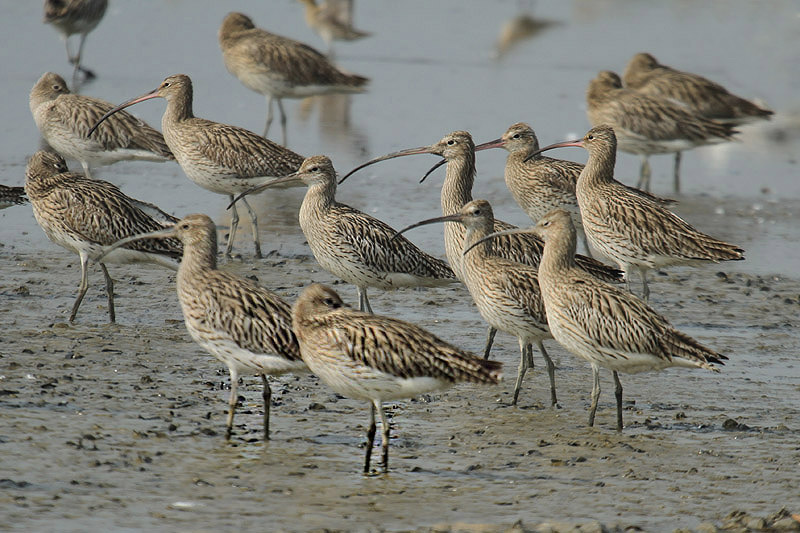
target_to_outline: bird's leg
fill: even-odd
[[[86,178],[92,179],[91,173],[90,172],[90,168],[88,162],[84,161],[80,161]]]
[[[261,374],[261,378],[263,386],[262,397],[263,395],[264,409],[264,440],[267,441],[270,439],[270,433],[269,429],[271,400],[271,396],[272,392],[266,375]]]
[[[374,314],[368,299],[367,292],[367,288],[358,287],[359,301],[359,310],[370,313],[370,314]]]
[[[555,381],[555,366],[551,358],[547,352],[541,340],[540,339],[537,343],[539,349],[544,357],[550,382],[551,392],[551,406],[557,406],[557,399]]]
[[[268,132],[270,128],[271,124],[273,120],[273,98],[271,95],[267,97],[267,116],[266,123],[263,136],[267,139]]]
[[[230,258],[235,235],[238,227],[239,219],[238,212],[235,203],[231,203],[231,215],[232,217],[228,240],[225,251],[225,256]],[[234,195],[229,195],[230,202],[234,201]]]
[[[83,48],[87,37],[88,33],[81,33],[80,37],[77,55],[74,59],[73,63],[75,67],[75,70],[73,74],[73,82],[78,71],[84,74],[84,80],[90,80],[94,78],[95,74],[90,70],[86,68],[81,66],[81,61]]]
[[[675,153],[674,172],[674,181],[673,185],[674,187],[674,191],[676,194],[680,193],[680,165],[682,154],[683,153],[679,151]]]
[[[518,373],[514,391],[512,405],[516,405],[518,400],[519,393],[524,376],[529,367],[530,359],[527,352],[529,345],[525,344],[521,337],[519,340],[521,356],[520,357],[520,363],[518,369]]]
[[[492,347],[496,333],[497,333],[497,329],[490,326],[487,333],[487,339],[484,351],[484,360],[488,360],[490,356],[491,347]]]
[[[262,258],[259,235],[258,230],[258,225],[257,216],[255,210],[251,208],[245,196],[240,199],[244,204],[250,216],[251,220],[253,237],[255,249],[255,254],[258,259]]]
[[[617,371],[613,371],[613,376],[615,384],[615,393],[617,408],[617,431],[622,431],[623,427],[622,408],[622,394],[623,390]]]
[[[88,289],[88,254],[84,252],[80,252],[81,276],[81,281],[79,287],[79,292],[70,314],[69,319],[70,323],[74,322],[79,307]]]
[[[643,287],[643,292],[642,297],[645,302],[649,302],[649,298],[650,292],[647,280],[647,270],[643,268],[639,269]]]
[[[113,281],[108,272],[106,266],[102,263],[100,263],[101,268],[105,278],[107,295],[108,301],[108,305],[109,319],[111,323],[115,323],[115,312],[113,286]]]
[[[227,419],[225,440],[229,441],[231,437],[235,410],[238,402],[238,397],[237,393],[238,385],[238,373],[234,366],[229,367],[230,379],[230,385],[229,408]]]
[[[389,449],[390,426],[380,400],[374,400],[373,402],[379,413],[382,425],[382,461],[384,473],[388,473]]]
[[[364,473],[367,474],[370,472],[370,463],[372,451],[372,447],[376,431],[375,410],[375,404],[371,402],[370,405],[370,423],[367,430],[367,438],[365,458]]]
[[[647,155],[642,156],[642,161],[640,169],[640,179],[637,188],[641,189],[647,192],[650,190],[650,185],[651,169]]]
[[[281,118],[282,136],[282,146],[288,146],[287,121],[286,115],[283,107],[281,99],[277,99],[277,106],[280,113]]]
[[[591,396],[591,402],[589,418],[589,425],[591,428],[594,424],[594,422],[600,391],[599,368],[594,364],[592,365],[593,381],[593,386]]]

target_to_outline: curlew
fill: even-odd
[[[130,235],[164,228],[164,217],[176,220],[154,206],[128,197],[113,184],[69,172],[64,159],[56,153],[40,151],[31,157],[26,170],[25,190],[32,205],[35,218],[51,241],[79,255],[81,266],[81,280],[78,295],[70,313],[69,322],[74,321],[81,303],[88,289],[88,260],[99,263],[105,278],[110,322],[115,322],[113,282],[104,263],[152,262],[175,270],[183,248],[178,240],[156,241],[148,240],[130,244],[101,258],[102,247]],[[157,218],[147,213],[154,210],[160,214]]]
[[[501,363],[481,359],[446,342],[414,324],[388,317],[352,310],[345,306],[336,292],[324,285],[312,284],[301,293],[292,309],[292,325],[299,342],[301,355],[311,371],[338,393],[351,398],[370,402],[370,422],[367,433],[364,473],[369,473],[373,440],[376,432],[375,411],[379,414],[382,425],[382,463],[385,473],[388,469],[390,427],[381,402],[412,397],[448,387],[460,382],[470,382],[484,384],[497,384],[501,378]]]
[[[517,404],[521,384],[528,369],[533,367],[532,354],[532,344],[536,343],[545,360],[551,388],[551,406],[557,405],[554,371],[556,367],[544,347],[543,340],[551,338],[537,280],[536,268],[492,255],[491,244],[487,242],[468,253],[462,253],[463,280],[482,316],[491,328],[509,333],[518,338],[520,349],[520,362],[513,397],[513,405]],[[491,205],[485,200],[473,200],[467,204],[456,214],[424,220],[405,228],[401,233],[418,226],[436,223],[453,222],[461,224],[466,228],[464,251],[494,231],[494,219]]]
[[[716,371],[727,357],[710,350],[682,332],[675,330],[665,318],[635,296],[599,280],[577,267],[575,261],[576,233],[569,214],[566,210],[556,209],[541,219],[533,229],[517,229],[510,232],[534,232],[545,240],[545,249],[538,273],[538,279],[551,333],[556,340],[569,351],[591,363],[593,375],[589,426],[593,426],[600,392],[599,367],[611,370],[614,379],[617,411],[617,430],[622,431],[622,388],[618,372],[636,373],[673,367],[701,368]]]
[[[734,125],[739,125],[758,120],[770,119],[773,112],[738,96],[732,94],[722,86],[697,74],[680,71],[659,63],[650,53],[638,53],[631,58],[623,74],[624,86],[651,97],[666,99],[684,106],[706,118]],[[679,183],[679,169],[681,154],[678,150],[675,154],[675,184]]]
[[[736,131],[731,124],[725,124],[711,120],[681,105],[668,100],[652,97],[624,87],[618,75],[609,71],[601,71],[590,83],[587,90],[587,115],[592,126],[608,124],[614,128],[618,136],[620,150],[643,156],[638,187],[648,191],[651,172],[648,157],[652,154],[673,153],[708,144],[713,144],[731,140]],[[679,192],[679,171],[676,165],[674,181],[674,191]]]
[[[353,25],[353,0],[323,0],[320,4],[315,0],[297,0],[305,6],[304,12],[306,24],[324,40],[328,48],[328,56],[331,57],[333,53],[333,41],[351,41],[360,39],[370,36],[370,33],[355,29]]]
[[[308,188],[299,212],[299,222],[310,248],[320,266],[335,276],[356,286],[358,290],[360,310],[372,312],[366,289],[372,287],[388,290],[401,287],[440,286],[456,281],[456,276],[446,263],[425,253],[405,238],[393,239],[396,231],[383,222],[349,206],[336,201],[336,174],[330,159],[325,156],[314,156],[305,160],[297,172],[262,185],[249,192],[256,192],[272,186],[299,183],[306,184]]]
[[[638,270],[642,280],[644,301],[649,299],[647,271],[665,266],[742,259],[744,250],[699,232],[678,216],[648,198],[633,193],[613,178],[617,143],[614,131],[608,124],[592,128],[581,140],[558,143],[542,148],[540,152],[560,147],[576,146],[585,148],[590,156],[577,182],[576,194],[587,239],[594,249],[616,262],[624,272],[629,290],[631,270]]]
[[[208,216],[195,213],[175,222],[172,226],[156,231],[130,236],[106,248],[105,253],[111,253],[119,247],[145,239],[179,239],[183,245],[183,255],[177,277],[177,291],[187,329],[192,339],[227,367],[230,375],[230,391],[225,440],[230,440],[238,397],[238,380],[240,375],[260,375],[263,385],[264,419],[264,441],[269,439],[271,391],[267,376],[277,376],[285,373],[307,371],[300,357],[299,347],[291,326],[291,307],[277,295],[252,281],[217,269],[216,258],[217,251],[216,226]]]
[[[24,187],[18,186],[12,186],[0,185],[0,209],[4,209],[12,206],[25,204],[28,200],[25,193]]]
[[[156,89],[139,97],[126,101],[107,112],[90,130],[90,134],[116,113],[127,107],[146,100],[160,97],[168,101],[162,120],[162,128],[165,140],[187,177],[200,186],[215,193],[227,195],[232,202],[232,221],[225,254],[230,256],[239,221],[234,196],[272,179],[296,171],[302,162],[303,157],[248,130],[195,117],[192,110],[193,94],[191,78],[182,74],[168,76]],[[259,259],[261,255],[257,216],[246,199],[242,198],[251,220],[255,254]]]
[[[248,88],[267,97],[267,120],[263,136],[267,136],[273,117],[273,100],[277,103],[281,118],[283,145],[287,144],[286,117],[282,103],[282,98],[303,98],[309,96],[324,94],[362,92],[369,80],[364,77],[344,72],[335,67],[324,55],[307,45],[257,28],[248,16],[232,11],[223,20],[218,33],[219,42],[226,68]]]
[[[31,89],[29,97],[29,106],[35,122],[44,140],[63,157],[75,159],[80,162],[87,177],[91,177],[89,167],[106,166],[120,161],[139,160],[161,162],[174,159],[164,140],[162,134],[139,119],[126,112],[117,114],[106,122],[91,137],[89,133],[94,124],[114,107],[111,103],[95,98],[71,93],[63,77],[51,72],[45,72]]]
[[[459,212],[463,206],[472,200],[472,188],[476,174],[474,145],[471,135],[465,131],[456,131],[449,134],[433,145],[403,150],[375,158],[355,168],[341,179],[340,183],[358,170],[378,162],[398,157],[419,154],[432,154],[440,156],[442,160],[432,167],[422,180],[441,165],[446,164],[446,175],[441,191],[441,207],[443,216],[453,215]],[[492,243],[492,254],[513,261],[536,267],[541,257],[543,242],[537,237],[530,235],[515,235],[500,239]],[[444,233],[446,256],[451,267],[458,278],[463,281],[462,253],[466,230],[461,224],[445,224]],[[578,256],[579,264],[594,274],[611,281],[621,279],[621,273],[616,270],[590,258]],[[491,327],[488,333],[484,356],[488,358],[496,331]],[[494,231],[515,228],[511,224],[495,219],[494,224]]]
[[[45,0],[44,7],[44,22],[53,26],[61,34],[64,41],[69,62],[74,65],[73,78],[73,83],[76,83],[78,72],[82,72],[87,80],[95,77],[94,73],[81,65],[81,60],[83,49],[87,35],[97,26],[104,15],[107,8],[107,0]],[[80,34],[80,39],[77,54],[73,56],[69,44],[69,37],[74,34]]]
[[[587,253],[589,249],[583,231],[575,191],[578,177],[585,165],[579,163],[548,157],[538,153],[533,155],[540,148],[538,139],[534,131],[528,124],[520,122],[510,126],[500,138],[476,146],[474,150],[479,151],[494,148],[503,148],[509,152],[504,171],[505,182],[514,199],[534,223],[551,210],[557,208],[563,208],[570,212],[575,226],[581,234]],[[671,200],[663,199],[631,187],[631,192],[643,195],[663,205],[675,203]]]

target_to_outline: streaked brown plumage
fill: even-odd
[[[362,92],[369,80],[364,77],[343,72],[330,63],[324,55],[305,44],[256,28],[251,19],[242,13],[230,12],[223,21],[217,34],[226,68],[249,89],[267,96],[268,115],[264,133],[266,138],[272,119],[272,104],[274,99],[280,111],[284,146],[287,142],[286,118],[281,101],[282,98],[295,98],[323,94],[350,92]]]
[[[305,7],[304,13],[306,24],[324,39],[327,45],[329,58],[333,51],[332,44],[334,40],[343,41],[351,41],[370,36],[370,33],[358,30],[353,27],[353,0],[324,0],[318,4],[316,0],[299,0]]]
[[[554,371],[555,367],[543,344],[543,340],[550,338],[545,312],[538,286],[536,268],[493,255],[489,242],[473,249],[473,245],[494,231],[494,220],[491,205],[485,200],[473,200],[467,204],[456,214],[424,220],[403,229],[401,233],[418,226],[436,223],[456,222],[463,225],[466,229],[462,259],[463,280],[482,316],[491,327],[517,336],[520,347],[520,361],[512,404],[516,406],[522,382],[529,367],[533,368],[532,343],[536,343],[546,362],[551,389],[551,405],[557,405]]]
[[[227,422],[226,439],[231,437],[235,408],[238,401],[238,378],[241,373],[260,375],[263,383],[264,419],[264,439],[268,441],[271,390],[266,376],[307,370],[301,359],[297,340],[291,328],[290,306],[274,293],[250,280],[217,269],[216,256],[217,252],[216,227],[208,215],[194,214],[183,218],[170,227],[157,231],[131,236],[105,249],[106,254],[121,246],[147,239],[179,239],[183,243],[184,251],[177,278],[177,290],[187,329],[194,340],[228,367],[231,381]]]
[[[355,168],[342,178],[339,183],[358,170],[378,162],[397,157],[419,154],[435,154],[443,158],[426,175],[446,163],[446,175],[441,191],[442,215],[446,216],[458,213],[462,207],[472,200],[472,189],[476,173],[474,144],[471,135],[465,131],[454,131],[433,145],[398,151],[371,160]],[[513,261],[536,267],[540,261],[543,244],[537,237],[528,235],[512,235],[498,240],[492,243],[492,254]],[[461,224],[445,224],[444,231],[445,248],[448,261],[456,276],[463,281],[462,252],[466,230]],[[578,260],[581,266],[593,273],[611,281],[620,279],[621,273],[617,270],[590,258],[579,256]],[[514,228],[514,226],[495,218],[494,225],[495,231]],[[484,354],[488,358],[495,331],[490,329]]]
[[[0,185],[0,209],[4,209],[16,205],[21,205],[27,202],[28,198],[26,197],[24,187],[18,186],[12,186]]]
[[[77,73],[82,72],[87,79],[95,78],[94,73],[81,65],[81,56],[87,35],[97,26],[104,15],[107,8],[107,0],[45,0],[44,7],[44,22],[53,26],[61,33],[64,40],[69,62],[74,65],[73,84],[77,82]],[[81,35],[77,53],[74,57],[70,52],[69,37],[76,33]]]
[[[160,216],[154,217],[146,213],[156,207],[130,198],[109,182],[87,178],[83,175],[69,172],[63,158],[52,152],[38,151],[27,164],[25,189],[37,221],[51,241],[79,255],[81,263],[81,282],[78,295],[68,321],[73,322],[88,287],[88,260],[98,261],[106,279],[110,321],[115,322],[113,284],[104,263],[151,262],[177,270],[177,261],[182,253],[182,244],[174,239],[164,241],[146,240],[132,243],[101,259],[102,248],[130,235],[161,229],[165,224],[159,219],[166,217],[177,220],[159,210]]]
[[[545,240],[545,251],[537,274],[552,336],[566,349],[589,362],[593,371],[593,386],[589,420],[589,426],[593,425],[600,391],[599,380],[599,366],[612,370],[617,404],[617,429],[622,431],[622,388],[617,372],[635,373],[677,366],[719,371],[714,365],[722,365],[727,357],[710,350],[689,336],[674,329],[667,320],[633,295],[601,281],[577,267],[575,262],[576,234],[568,212],[557,208],[538,222],[533,231]]]
[[[728,122],[737,125],[760,119],[769,119],[773,112],[731,93],[724,87],[700,75],[674,69],[658,62],[650,53],[637,53],[629,62],[623,75],[624,86],[646,95],[673,100],[699,113],[705,117],[721,122]]]
[[[590,83],[587,90],[587,115],[592,126],[607,124],[613,127],[617,134],[620,150],[641,155],[643,159],[639,187],[649,190],[650,168],[647,159],[650,154],[673,153],[703,145],[729,141],[736,132],[731,124],[723,124],[709,119],[680,105],[664,99],[650,97],[632,89],[624,88],[618,75],[609,71],[602,71]],[[679,176],[676,172],[675,179],[676,191],[679,186]]]
[[[575,191],[577,180],[585,165],[570,161],[548,157],[536,152],[540,149],[538,138],[534,131],[528,124],[519,122],[510,126],[501,138],[475,146],[475,150],[479,151],[492,148],[503,148],[509,152],[504,171],[505,182],[517,204],[524,210],[534,223],[551,210],[557,208],[563,208],[569,211],[573,218],[573,222],[582,236],[583,232]],[[642,195],[663,205],[673,204],[672,200],[657,197],[646,192],[630,187],[632,193]]]
[[[247,191],[276,177],[286,175],[297,170],[302,162],[303,157],[245,129],[194,117],[192,110],[193,91],[191,79],[182,73],[167,77],[155,90],[123,103],[107,112],[90,130],[90,134],[121,110],[136,103],[159,97],[167,99],[167,106],[162,119],[164,139],[186,175],[199,186],[216,193],[228,195],[229,199],[234,203],[234,195]],[[241,198],[251,218],[254,244],[257,258],[261,256],[257,217],[245,198]],[[238,226],[239,219],[235,204],[231,207],[232,215],[231,227],[225,253],[230,255]]]
[[[617,145],[614,131],[608,124],[592,128],[581,140],[559,143],[540,149],[544,151],[558,147],[573,146],[584,147],[589,153],[589,159],[578,180],[576,193],[587,238],[594,248],[615,261],[625,272],[629,288],[631,270],[639,270],[643,283],[643,296],[646,301],[650,295],[646,277],[648,270],[664,266],[712,261],[742,260],[744,249],[699,232],[678,216],[645,197],[632,193],[613,178]]]
[[[90,167],[102,166],[128,160],[143,160],[161,162],[174,159],[161,133],[127,112],[119,113],[105,122],[89,137],[89,130],[115,105],[100,99],[71,93],[63,77],[51,72],[45,72],[32,88],[29,97],[29,106],[35,122],[42,136],[52,148],[64,157],[78,160],[83,167],[84,173],[90,177]]]
[[[383,401],[413,397],[423,393],[442,389],[460,382],[496,384],[501,380],[501,363],[483,360],[444,341],[416,325],[393,318],[353,310],[345,306],[335,290],[323,285],[313,283],[301,293],[292,309],[292,325],[299,342],[301,356],[311,370],[338,393],[352,398],[371,402],[371,423],[368,429],[364,472],[369,473],[372,444],[376,430],[375,411],[379,412],[382,423],[382,460],[384,471],[388,470],[389,424],[382,407]]]
[[[394,239],[396,231],[383,222],[349,206],[336,201],[336,173],[331,161],[325,156],[312,156],[305,160],[296,173],[269,182],[248,192],[257,192],[271,186],[294,183],[303,183],[309,186],[299,212],[299,222],[308,243],[318,263],[330,273],[356,286],[358,290],[361,310],[372,312],[367,295],[367,287],[374,287],[389,290],[400,287],[439,286],[457,281],[455,275],[447,263],[426,253],[404,238]]]

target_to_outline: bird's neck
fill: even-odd
[[[202,279],[202,274],[207,271],[217,269],[217,246],[216,231],[209,238],[203,239],[196,242],[184,243],[184,251],[178,271],[177,280],[179,287],[185,283],[189,283],[193,280]]]
[[[446,165],[446,176],[442,187],[441,196],[441,200],[442,214],[446,216],[457,213],[464,205],[472,200],[472,189],[476,173],[474,152],[471,157],[457,158],[448,161]]]
[[[187,97],[176,98],[169,101],[165,112],[162,118],[162,129],[166,130],[171,126],[194,117],[192,107],[192,98],[190,93]]]
[[[548,238],[545,244],[539,270],[543,276],[553,273],[560,272],[575,267],[576,240],[576,232],[574,227],[568,227]]]
[[[490,234],[492,230],[493,221],[488,226],[484,225],[475,226],[467,228],[462,253],[462,261],[466,264],[473,264],[481,262],[491,253],[491,247],[492,241],[488,240],[476,246],[463,256],[463,250],[465,250],[481,239]]]
[[[309,186],[301,206],[300,215],[301,219],[309,217],[317,218],[322,214],[328,211],[335,202],[336,181],[327,183],[316,183]]]
[[[591,153],[587,162],[580,175],[579,181],[583,182],[583,186],[607,183],[613,180],[616,154],[616,150],[612,149],[599,152]]]

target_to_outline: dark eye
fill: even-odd
[[[589,134],[588,136],[587,134],[587,140],[592,140],[594,139],[594,135],[593,134]]]
[[[318,166],[315,166],[308,170],[311,172],[318,172],[320,170]]]
[[[522,136],[518,133],[514,135],[513,137],[514,139],[518,139]]]
[[[451,139],[447,141],[447,145],[450,146],[452,146],[456,144],[456,142],[452,139]]]
[[[328,298],[323,299],[323,303],[328,307],[336,309],[337,308],[341,307],[341,306],[338,301],[337,301],[330,297],[326,297]]]
[[[59,84],[55,84],[54,83],[53,88],[55,91],[59,91],[61,90],[61,86]]]
[[[181,229],[188,230],[190,226],[189,225],[188,223],[184,223],[181,225]]]
[[[172,84],[171,83],[166,81],[162,83],[162,87],[168,87]]]
[[[548,220],[546,220],[542,222],[542,226],[545,227],[547,227],[552,223]]]

